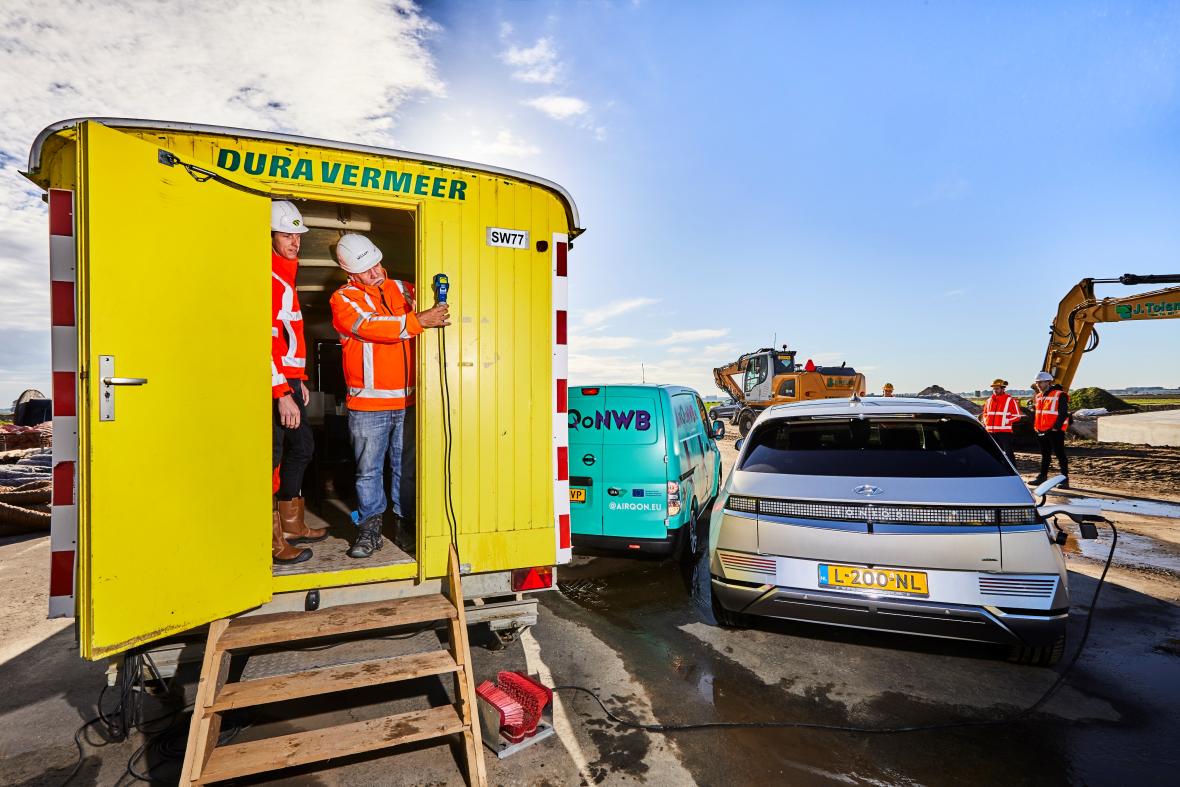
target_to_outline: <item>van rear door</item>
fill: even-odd
[[[597,427],[597,412],[606,405],[604,389],[599,387],[570,388],[568,405],[569,421],[569,470],[571,529],[572,535],[601,536],[603,531],[603,519],[602,496],[606,494],[602,484],[603,450],[602,433]]]
[[[606,494],[603,498],[603,535],[621,538],[661,539],[666,537],[667,464],[666,459],[667,450],[664,439],[665,417],[661,410],[659,389],[622,387],[609,389],[599,430],[602,434],[604,458],[602,476]]]
[[[269,199],[187,171],[159,147],[90,120],[78,125],[76,206],[79,361],[79,476],[78,625],[82,656],[93,660],[248,609],[270,599],[270,493],[271,403],[268,357],[270,350]],[[142,384],[104,385],[103,378],[146,378]]]

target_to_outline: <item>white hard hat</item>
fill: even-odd
[[[1036,375],[1035,382],[1052,382],[1054,378],[1053,379],[1053,375],[1045,371],[1041,371]]]
[[[291,201],[272,201],[271,210],[271,230],[277,232],[302,234],[309,230],[304,223],[300,212]]]
[[[363,273],[381,262],[383,258],[382,252],[365,236],[353,233],[348,233],[343,235],[337,243],[336,254],[339,265],[346,271],[353,274]]]

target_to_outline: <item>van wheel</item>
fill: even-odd
[[[1048,667],[1056,664],[1061,658],[1064,652],[1065,642],[1065,634],[1058,637],[1052,644],[1040,646],[1034,646],[1012,645],[1009,652],[1008,661],[1019,664]]]
[[[741,436],[744,437],[748,436],[750,430],[756,418],[756,414],[752,411],[747,409],[740,412],[737,418],[737,425]]]
[[[677,538],[675,558],[679,561],[692,561],[699,553],[698,519],[699,515],[697,505],[694,499],[691,507],[689,520],[682,526]]]

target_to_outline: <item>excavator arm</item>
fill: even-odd
[[[739,360],[713,370],[714,378],[718,387],[728,393],[735,402],[744,403],[745,399],[744,390],[733,380],[732,376],[745,371],[745,358]]]
[[[1180,318],[1180,287],[1170,287],[1126,297],[1097,299],[1094,293],[1095,283],[1120,283],[1126,285],[1165,283],[1180,283],[1180,274],[1164,275],[1145,275],[1126,274],[1116,279],[1084,279],[1074,286],[1061,301],[1055,319],[1050,328],[1050,337],[1042,368],[1054,376],[1054,380],[1068,390],[1076,374],[1083,353],[1093,350],[1098,346],[1098,336],[1094,326],[1100,322],[1117,322],[1133,320]]]

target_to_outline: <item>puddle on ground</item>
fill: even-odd
[[[1180,548],[1173,544],[1135,533],[1120,531],[1114,557],[1114,564],[1158,571],[1164,571],[1180,576]],[[1076,537],[1076,532],[1071,533],[1071,537],[1065,548],[1066,552],[1073,555],[1079,554],[1090,559],[1105,562],[1110,551],[1111,537],[1110,532],[1100,526],[1098,539],[1084,540]]]

